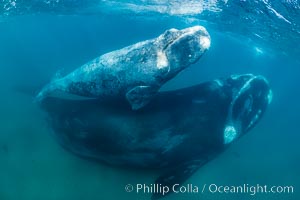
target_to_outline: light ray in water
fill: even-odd
[[[262,48],[258,47],[254,47],[254,48],[256,55],[260,55],[264,54],[264,52]]]

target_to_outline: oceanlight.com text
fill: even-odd
[[[138,194],[160,194],[164,196],[169,193],[182,193],[199,194],[203,193],[222,194],[248,194],[252,196],[258,194],[258,193],[263,194],[263,193],[268,194],[294,194],[294,187],[290,185],[290,186],[286,185],[282,186],[279,185],[273,186],[258,184],[253,185],[249,184],[233,185],[220,185],[212,183],[212,184],[197,185],[195,184],[174,184],[170,186],[161,184],[134,184],[136,185],[128,184],[125,187],[125,192],[134,192]]]

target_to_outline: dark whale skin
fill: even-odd
[[[141,109],[133,111],[127,101],[122,98],[103,101],[92,100],[82,101],[73,101],[54,98],[49,97],[43,101],[42,108],[48,113],[48,121],[57,139],[62,146],[73,153],[80,156],[93,159],[113,165],[142,168],[161,168],[168,171],[157,179],[156,183],[167,185],[184,182],[190,176],[201,166],[221,153],[233,142],[253,128],[263,115],[268,105],[271,101],[272,93],[264,76],[244,75],[234,75],[228,78],[224,78],[177,90],[158,93],[150,103]]]

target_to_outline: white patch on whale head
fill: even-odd
[[[262,112],[262,110],[258,110],[257,114],[256,114],[249,124],[247,128],[247,129],[251,128],[254,124],[259,118]]]
[[[178,38],[184,38],[185,36],[192,35],[192,36],[200,34],[199,39],[199,43],[201,46],[201,48],[203,51],[208,49],[210,47],[211,43],[211,41],[209,35],[207,31],[204,27],[200,26],[195,26],[193,27],[189,27],[191,28],[184,29],[184,34],[183,34]]]
[[[202,26],[197,26],[199,25],[191,27],[184,29],[187,31],[185,32],[194,33],[198,31],[206,32],[207,33],[206,29]]]
[[[208,50],[211,44],[210,38],[206,36],[200,36],[200,44],[203,48],[204,49],[206,50],[207,48]]]
[[[219,87],[223,87],[223,85],[224,85],[222,81],[218,79],[215,79],[214,81]]]
[[[160,69],[168,66],[168,60],[166,54],[162,51],[158,51],[157,54],[157,68]]]
[[[273,98],[273,94],[272,90],[269,90],[269,92],[267,96],[268,102],[269,105],[271,103]]]
[[[225,127],[224,134],[224,144],[228,144],[232,142],[237,136],[237,132],[234,126],[230,125],[228,125]]]

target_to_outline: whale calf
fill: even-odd
[[[173,91],[159,92],[151,102],[139,110],[133,111],[127,104],[126,100],[104,101],[91,100],[85,101],[73,101],[55,98],[48,98],[40,105],[49,115],[49,123],[53,130],[55,137],[62,146],[69,151],[79,156],[93,159],[113,165],[146,168],[161,168],[162,174],[154,183],[171,187],[175,184],[181,184],[200,167],[224,151],[228,146],[254,127],[262,117],[272,99],[272,93],[264,76],[244,75],[234,75],[228,78],[219,79],[194,86]],[[160,194],[154,194],[154,198],[161,197]]]
[[[180,30],[174,29],[169,29],[157,38],[140,42],[122,49],[110,52],[99,57],[91,61],[62,78],[57,79],[51,82],[42,89],[36,97],[37,102],[43,101],[46,97],[50,97],[76,99],[85,99],[96,98],[101,100],[119,98],[125,98],[129,102],[132,109],[136,110],[144,106],[154,97],[161,86],[166,82],[174,77],[180,72],[197,61],[210,46],[210,36],[204,27],[200,26],[196,26]]]

